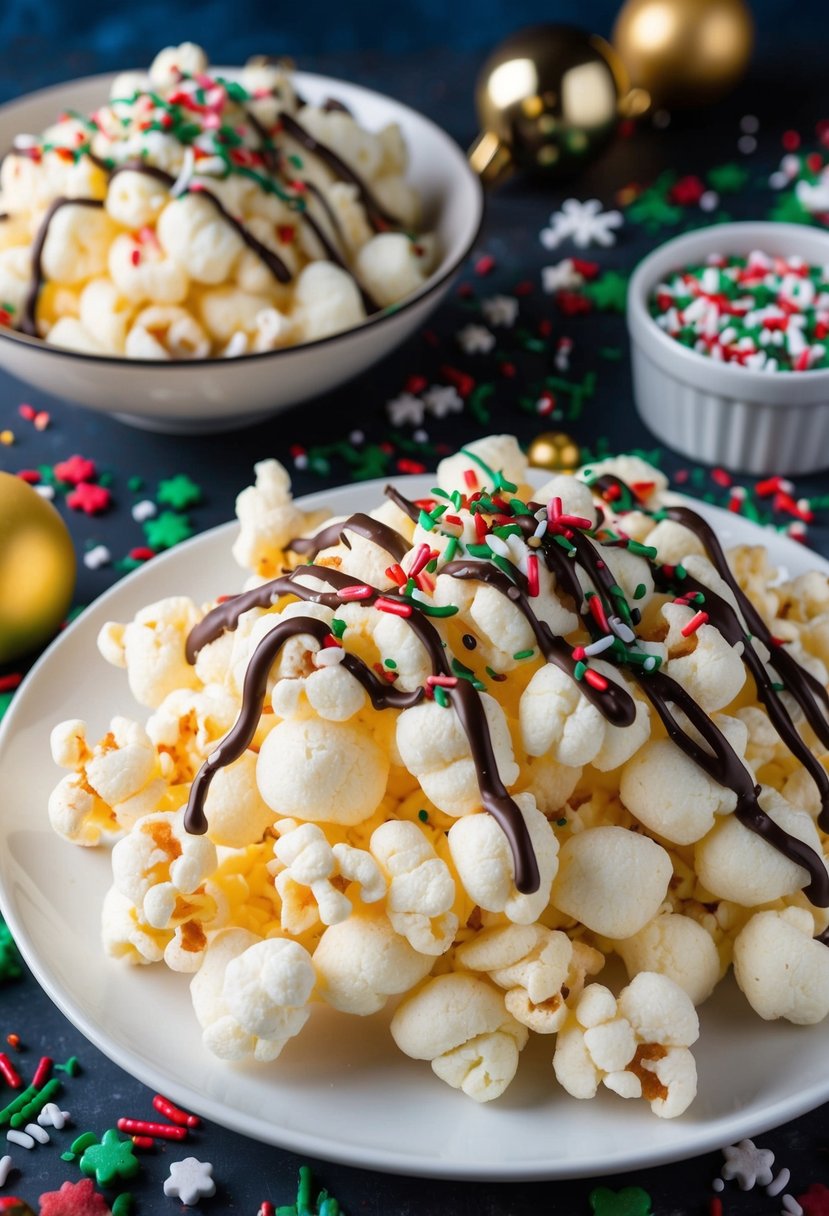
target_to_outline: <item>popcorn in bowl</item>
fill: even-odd
[[[159,52],[147,73],[123,73],[114,80],[110,100],[88,115],[67,110],[42,136],[19,134],[0,168],[0,295],[3,323],[70,351],[139,359],[188,360],[265,352],[316,340],[348,329],[419,290],[437,260],[434,236],[421,230],[420,198],[406,180],[407,151],[396,123],[374,132],[363,129],[343,103],[331,98],[316,106],[298,95],[286,64],[258,59],[227,75],[211,69],[201,47],[188,43]]]
[[[533,489],[525,458],[512,437],[491,435],[442,462],[428,498],[412,501],[392,485],[374,511],[324,521],[293,503],[285,470],[266,460],[239,499],[240,533],[233,551],[251,573],[242,593],[203,606],[174,596],[100,632],[102,654],[124,670],[145,716],[117,719],[97,743],[77,718],[53,731],[53,758],[68,771],[49,803],[52,825],[66,839],[84,846],[112,843],[113,884],[103,907],[103,945],[111,957],[186,973],[205,1048],[224,1060],[276,1060],[322,1005],[359,1018],[387,1009],[396,1046],[476,1101],[496,1100],[514,1080],[530,1035],[549,1036],[549,1083],[582,1100],[603,1091],[644,1100],[658,1117],[681,1116],[697,1093],[694,1046],[706,1023],[696,1012],[729,970],[758,1016],[813,1025],[829,1013],[829,873],[824,852],[829,820],[829,701],[825,629],[829,584],[819,573],[779,582],[770,578],[763,549],[744,547],[725,558],[712,527],[639,458],[616,457]]]

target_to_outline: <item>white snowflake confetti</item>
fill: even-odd
[[[454,386],[432,385],[423,396],[423,401],[429,412],[439,419],[453,413],[457,413],[463,411],[463,401]]]
[[[171,1163],[169,1176],[163,1184],[164,1194],[169,1197],[177,1198],[186,1206],[192,1206],[204,1198],[209,1198],[216,1193],[216,1185],[212,1175],[213,1165],[209,1162],[202,1162],[194,1157],[189,1157],[180,1161]]]
[[[85,567],[91,570],[96,570],[110,563],[111,559],[111,552],[105,545],[99,544],[90,549],[85,552],[83,559]]]
[[[772,1167],[774,1162],[774,1153],[770,1150],[759,1148],[748,1138],[736,1144],[722,1149],[726,1161],[721,1170],[722,1177],[728,1181],[736,1180],[741,1190],[750,1190],[756,1185],[766,1186],[773,1181]]]
[[[577,247],[582,248],[595,244],[606,247],[614,245],[616,238],[613,230],[623,225],[623,216],[618,210],[602,211],[602,203],[595,198],[584,202],[574,199],[568,199],[562,205],[561,209],[550,216],[550,226],[541,231],[540,240],[546,249],[556,249],[563,240],[571,239]]]
[[[420,425],[423,421],[425,410],[424,402],[418,397],[411,393],[405,392],[387,402],[386,407],[387,413],[391,422],[394,426],[401,426],[407,424],[415,426]]]
[[[486,327],[473,324],[469,324],[455,334],[457,341],[464,353],[468,355],[487,353],[492,350],[496,342],[495,336]]]
[[[551,266],[543,267],[541,271],[542,287],[545,293],[554,294],[559,291],[576,289],[584,283],[584,276],[576,270],[573,259],[567,258]]]
[[[513,296],[497,295],[481,300],[481,310],[488,324],[495,327],[500,326],[508,328],[514,326],[519,310],[519,302]]]
[[[70,1112],[62,1110],[56,1103],[47,1103],[39,1113],[37,1121],[43,1127],[53,1127],[58,1130],[62,1130],[70,1119]]]

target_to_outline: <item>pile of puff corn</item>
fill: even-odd
[[[105,625],[98,642],[105,660],[124,668],[134,698],[151,711],[145,722],[118,716],[97,743],[78,719],[54,728],[52,755],[68,772],[50,798],[54,830],[83,847],[112,842],[113,885],[103,906],[103,941],[108,955],[192,974],[191,995],[206,1047],[224,1059],[273,1060],[303,1027],[317,1002],[363,1017],[399,997],[390,1030],[399,1048],[478,1101],[494,1099],[510,1085],[529,1034],[549,1035],[555,1078],[572,1096],[589,1099],[603,1085],[625,1098],[643,1097],[662,1118],[682,1114],[696,1093],[697,1010],[732,965],[738,984],[759,1016],[813,1024],[829,1013],[829,950],[819,939],[829,915],[805,896],[808,872],[739,820],[737,793],[717,781],[672,740],[642,688],[657,670],[680,685],[718,730],[769,819],[825,867],[819,789],[776,732],[735,646],[689,601],[658,588],[681,565],[697,583],[740,607],[693,532],[658,509],[671,501],[663,474],[634,457],[619,457],[531,489],[525,457],[511,437],[493,435],[442,461],[430,499],[413,504],[394,494],[371,513],[379,531],[345,520],[316,556],[289,546],[323,524],[292,503],[286,471],[269,459],[237,501],[241,530],[233,554],[251,573],[249,590],[279,576],[273,596],[187,646],[193,627],[233,604],[199,605],[182,594],[143,608],[130,623]],[[829,657],[829,583],[817,573],[776,584],[761,546],[731,553],[733,574],[785,649],[825,687]],[[575,541],[593,546],[617,591],[620,616],[601,606],[583,570],[581,603],[541,556],[547,530],[567,561]],[[634,508],[620,514],[598,489],[610,474],[635,488]],[[201,834],[184,828],[198,773],[210,775]],[[255,704],[250,729],[231,764],[221,750],[245,703]],[[274,641],[276,628],[286,637],[260,672],[260,704],[245,687],[254,657]],[[630,981],[615,991],[595,979],[613,954],[622,959]],[[612,694],[630,698],[634,711],[625,725],[611,723],[601,706]],[[509,814],[531,857],[523,874],[499,814]],[[459,709],[489,738],[491,764],[486,774]],[[492,571],[492,579],[453,577],[460,556]],[[402,708],[374,708],[377,688],[413,702]],[[540,631],[504,587],[523,587]],[[801,733],[820,756],[821,744],[794,707]],[[561,663],[544,661],[537,638],[559,648]],[[641,677],[612,657],[620,649],[637,659]],[[444,656],[437,676],[424,629]],[[284,589],[286,576],[302,587],[302,600]]]
[[[178,360],[262,352],[318,339],[358,324],[368,313],[396,303],[419,287],[431,271],[435,249],[431,235],[414,236],[420,224],[420,201],[406,179],[407,151],[397,124],[370,133],[336,100],[315,106],[298,97],[286,66],[268,62],[253,63],[228,78],[210,68],[202,48],[189,43],[161,51],[146,73],[124,73],[114,80],[110,99],[89,115],[67,111],[41,136],[20,133],[0,169],[0,293],[3,323],[79,352],[143,359]]]

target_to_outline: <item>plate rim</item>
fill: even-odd
[[[0,869],[0,909],[36,982],[60,1011],[92,1045],[133,1078],[193,1110],[219,1126],[288,1151],[389,1174],[472,1181],[531,1181],[593,1178],[663,1165],[695,1157],[747,1136],[756,1135],[806,1113],[829,1098],[829,1075],[793,1096],[781,1097],[760,1109],[720,1116],[712,1122],[687,1125],[689,1143],[663,1145],[645,1142],[633,1157],[606,1146],[594,1161],[577,1163],[560,1160],[509,1163],[499,1160],[460,1162],[428,1156],[401,1156],[400,1150],[340,1143],[289,1127],[274,1127],[262,1117],[231,1106],[180,1081],[170,1081],[147,1056],[111,1040],[103,1023],[96,1024],[42,964],[11,893],[6,891],[4,873]],[[42,672],[87,622],[89,613],[141,586],[149,569],[172,568],[185,547],[189,552],[227,542],[239,528],[236,520],[214,526],[163,553],[119,580],[94,600],[51,643],[24,678],[0,727],[0,765],[26,698],[36,695]],[[298,497],[294,502],[307,511],[331,505],[331,496],[357,490],[368,495],[383,488],[389,477],[356,483],[346,483]],[[686,495],[674,495],[687,501],[713,522],[736,526],[761,540],[765,530],[757,523]],[[394,484],[419,496],[434,473],[392,478]],[[791,554],[794,565],[804,564],[804,546],[778,533],[775,540]],[[829,574],[829,558],[807,549],[809,568]],[[530,470],[539,478],[551,476],[548,470]],[[246,572],[239,567],[240,583]]]

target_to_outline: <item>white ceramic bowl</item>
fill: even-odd
[[[344,102],[364,127],[375,130],[392,121],[399,124],[409,152],[409,177],[424,201],[425,227],[436,231],[441,261],[424,285],[400,304],[343,333],[309,343],[264,354],[186,362],[141,361],[85,355],[64,350],[0,327],[0,366],[35,387],[147,429],[177,433],[221,431],[248,424],[338,386],[378,361],[418,329],[443,297],[477,237],[483,216],[483,190],[460,148],[436,124],[405,105],[376,92],[329,77],[297,72],[295,78],[298,91],[312,103],[332,96]],[[113,75],[98,75],[46,89],[0,107],[0,148],[10,147],[15,134],[42,131],[66,108],[90,111],[107,100]],[[234,69],[214,69],[231,77]]]
[[[660,329],[648,312],[648,300],[654,288],[668,273],[702,261],[711,253],[746,255],[756,248],[771,254],[801,257],[810,264],[829,265],[829,233],[806,226],[768,222],[747,222],[711,226],[667,241],[637,266],[629,284],[627,317],[631,340],[634,396],[641,417],[658,438],[690,458],[754,474],[777,473],[805,474],[829,467],[829,370],[766,373],[712,360],[685,347]]]

